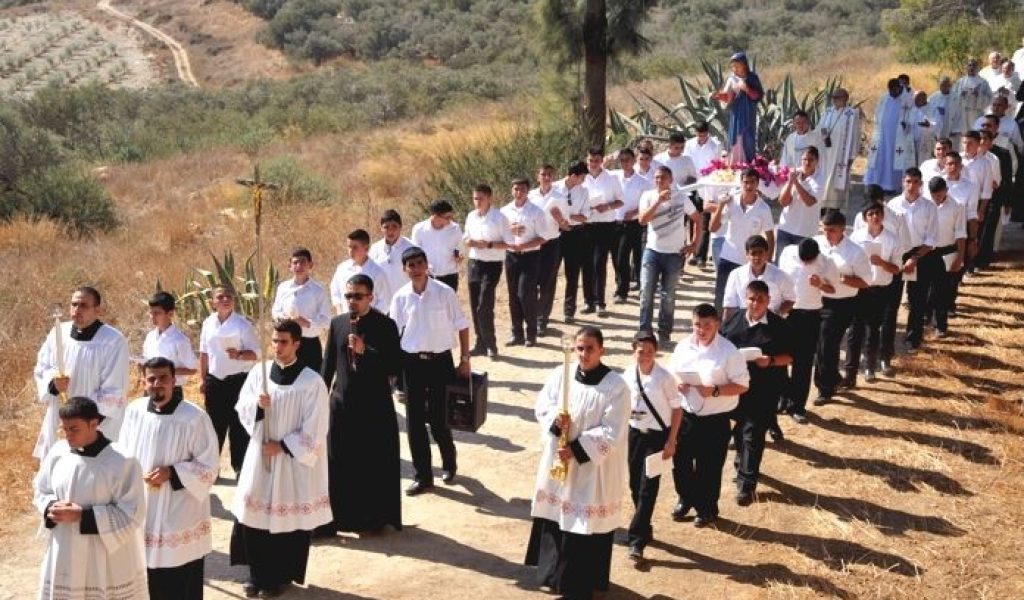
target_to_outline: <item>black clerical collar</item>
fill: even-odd
[[[97,320],[84,329],[79,330],[72,324],[70,335],[71,339],[84,342],[91,341],[96,334],[103,325],[102,321]]]
[[[148,412],[160,415],[169,415],[173,413],[183,400],[183,392],[180,387],[175,386],[172,393],[171,399],[161,407],[158,407],[152,399],[148,402],[147,409]]]
[[[104,436],[102,432],[98,432],[98,437],[94,442],[82,448],[71,448],[71,452],[78,455],[86,457],[95,457],[109,445],[110,445],[110,441]]]
[[[578,365],[575,376],[575,380],[585,385],[596,385],[602,381],[605,376],[610,372],[610,368],[606,366],[602,363],[593,369],[585,373]]]
[[[272,366],[270,374],[270,380],[279,385],[289,385],[293,384],[303,370],[304,366],[300,361],[296,360],[291,365],[284,367],[281,366],[275,361]]]

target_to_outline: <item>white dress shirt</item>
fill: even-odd
[[[662,204],[651,221],[647,224],[647,238],[646,247],[654,251],[665,254],[679,253],[686,244],[687,229],[684,225],[684,216],[690,215],[696,218],[696,208],[686,194],[677,190],[673,190],[670,200]],[[657,202],[660,193],[658,189],[651,189],[642,194],[639,203],[639,210],[641,214]]]
[[[906,252],[896,235],[885,226],[883,220],[883,226],[878,236],[872,236],[867,227],[854,230],[850,235],[850,240],[860,246],[868,256],[869,262],[872,255],[881,257],[881,259],[899,266],[903,263],[902,256]],[[886,286],[892,282],[893,275],[881,267],[871,264],[871,278],[867,282],[871,287]]]
[[[721,144],[716,138],[709,136],[703,145],[699,143],[699,139],[695,137],[687,140],[684,146],[683,155],[690,158],[697,172],[709,166],[712,161],[721,157]]]
[[[947,193],[960,203],[965,206],[965,218],[969,221],[979,219],[979,203],[980,193],[979,186],[964,177],[963,171],[960,179],[954,181],[947,179]]]
[[[162,332],[155,328],[148,332],[143,343],[143,357],[148,360],[152,358],[163,357],[174,363],[176,369],[198,369],[198,360],[192,348],[190,339],[172,323]],[[176,386],[183,386],[187,383],[189,376],[180,374],[175,376]]]
[[[906,252],[921,245],[935,247],[936,223],[936,208],[934,202],[924,196],[920,196],[912,202],[908,201],[903,194],[890,200],[887,205],[894,213],[900,216],[906,232],[904,240],[907,244]],[[888,222],[888,215],[883,222]]]
[[[857,295],[858,289],[841,282],[842,276],[854,276],[859,277],[867,283],[872,282],[872,274],[870,260],[862,248],[845,235],[836,246],[830,245],[824,234],[814,237],[818,244],[822,255],[834,265],[837,275],[835,281],[830,281],[836,290],[832,293],[823,293],[824,298],[837,299],[853,298]]]
[[[483,216],[476,210],[471,211],[466,217],[464,238],[466,242],[473,240],[477,241],[513,243],[513,237],[509,228],[509,222],[499,209],[491,205]],[[503,262],[505,257],[505,250],[501,248],[482,248],[470,247],[468,253],[470,259],[488,262]]]
[[[274,319],[283,319],[301,317],[310,321],[310,327],[302,327],[302,337],[308,338],[317,337],[329,327],[331,315],[328,293],[324,286],[310,277],[300,286],[292,279],[281,282],[277,288],[271,314]]]
[[[698,172],[692,159],[683,153],[676,157],[670,157],[667,150],[655,156],[654,159],[659,165],[667,167],[672,171],[674,183],[678,186],[685,185],[688,178],[699,178]]]
[[[780,160],[780,165],[795,168],[800,166],[801,157],[803,153],[808,147],[813,146],[818,150],[819,156],[823,156],[825,149],[820,130],[814,129],[809,129],[806,133],[800,134],[794,131],[787,136],[783,146],[783,151]]]
[[[834,285],[838,280],[839,275],[833,263],[821,255],[806,264],[799,259],[799,245],[790,245],[783,249],[779,262],[780,268],[789,275],[794,284],[794,293],[795,297],[794,310],[820,310],[823,305],[822,300],[823,292],[809,283],[811,276],[816,275],[827,283]]]
[[[622,196],[623,206],[615,210],[615,220],[620,221],[626,221],[626,213],[638,210],[640,196],[645,192],[654,188],[653,182],[642,176],[635,171],[628,178],[622,169],[609,171],[609,172],[618,179],[622,192]],[[634,213],[629,220],[634,221],[638,219],[638,213]]]
[[[208,355],[208,373],[219,379],[249,371],[256,361],[231,359],[225,351],[229,348],[236,348],[239,352],[247,350],[255,352],[258,360],[261,354],[261,350],[255,329],[245,317],[235,311],[221,324],[218,314],[215,312],[204,320],[200,334],[199,351]]]
[[[547,227],[544,212],[528,200],[524,202],[523,207],[517,207],[514,200],[501,208],[501,212],[509,224],[510,233],[514,225],[519,225],[524,228],[518,235],[512,234],[513,243],[517,245],[529,243],[542,236],[541,232]],[[522,252],[531,252],[538,251],[540,247],[536,246],[525,250]]]
[[[597,205],[609,204],[619,200],[623,200],[623,192],[620,184],[620,180],[607,170],[602,169],[596,178],[589,173],[585,177],[583,185],[588,191],[591,210],[589,217],[589,223],[615,222],[616,218],[616,210],[610,209],[600,212],[592,208]]]
[[[439,353],[448,351],[457,346],[456,334],[470,325],[460,307],[456,294],[449,286],[429,278],[422,294],[415,293],[411,282],[405,285],[394,294],[388,315],[394,320],[401,335],[401,349],[410,353],[423,352]]]
[[[669,370],[679,379],[695,372],[705,386],[721,386],[731,383],[749,386],[749,374],[746,362],[736,346],[718,333],[709,346],[700,345],[695,335],[691,334],[679,342],[672,355]],[[685,411],[698,416],[705,416],[732,411],[738,404],[740,395],[725,395],[704,397],[691,386],[687,394],[682,396],[681,405]]]
[[[455,258],[457,254],[461,254],[463,242],[462,238],[463,232],[457,223],[450,222],[440,229],[434,229],[429,218],[414,225],[410,235],[412,243],[424,250],[428,261],[429,272],[436,277],[445,276],[458,273],[459,265]]]
[[[547,194],[542,193],[540,188],[535,188],[529,192],[528,196],[529,200],[543,212],[545,219],[544,229],[540,233],[545,241],[555,239],[560,237],[561,231],[558,222],[551,213],[552,208],[557,208],[561,214],[563,218],[568,218],[569,208],[565,198],[559,190],[553,185]]]
[[[570,189],[566,186],[565,179],[555,183],[554,187],[565,199],[568,209],[568,213],[563,213],[563,217],[570,221],[570,225],[574,227],[581,224],[570,219],[570,216],[583,216],[589,220],[592,212],[590,208],[589,193],[586,187],[582,185],[578,185]]]
[[[722,214],[720,232],[723,228],[725,232],[721,258],[739,265],[746,263],[745,252],[745,243],[750,236],[763,234],[774,229],[774,221],[771,210],[765,202],[758,198],[744,210],[739,199],[739,194],[735,194],[725,207]]]
[[[972,182],[978,184],[979,188],[979,199],[991,199],[993,191],[993,179],[991,176],[991,168],[989,160],[985,157],[990,153],[973,158],[963,155],[963,171]]]
[[[412,242],[404,236],[400,236],[393,245],[388,245],[384,239],[379,240],[371,245],[369,251],[369,258],[378,264],[388,276],[388,287],[392,294],[410,280],[404,271],[401,258],[404,251],[413,246]]]
[[[722,308],[741,308],[746,306],[746,287],[752,281],[757,280],[762,281],[768,286],[770,295],[768,309],[777,314],[783,302],[792,302],[796,300],[793,281],[790,276],[773,264],[767,263],[764,270],[760,276],[755,276],[749,262],[731,271],[727,279],[723,300]]]
[[[623,370],[622,375],[631,393],[631,408],[630,427],[644,431],[662,431],[660,424],[651,412],[641,395],[637,380],[638,373],[643,390],[654,409],[665,424],[666,432],[671,429],[672,411],[681,407],[681,400],[676,381],[670,372],[659,364],[655,363],[649,375],[641,374],[635,364]]]
[[[967,237],[965,213],[966,209],[964,205],[948,196],[942,204],[936,204],[937,214],[937,225],[936,244],[938,248],[955,245],[956,241]],[[946,270],[949,270],[956,256],[956,252],[943,254]]]
[[[810,177],[800,176],[799,185],[815,199],[814,204],[808,206],[794,187],[790,204],[782,209],[778,226],[779,230],[799,237],[813,237],[818,231],[820,204],[825,192],[824,173],[819,167]]]
[[[348,280],[356,274],[366,274],[373,282],[373,292],[374,298],[372,306],[382,312],[386,312],[389,307],[393,289],[389,273],[376,261],[368,257],[362,265],[357,265],[353,259],[349,259],[339,264],[330,284],[330,296],[332,305],[339,308],[339,314],[347,311],[347,305],[344,298]]]

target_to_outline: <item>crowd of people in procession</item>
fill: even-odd
[[[510,202],[498,208],[492,187],[478,184],[462,228],[449,201],[438,200],[404,238],[402,215],[391,209],[380,215],[381,240],[360,229],[347,234],[348,255],[326,286],[312,278],[313,256],[303,247],[291,252],[288,278],[277,286],[270,348],[262,348],[256,326],[237,312],[236,291],[225,284],[211,290],[212,313],[202,324],[196,358],[189,337],[174,325],[175,297],[162,291],[149,298],[150,330],[142,347],[145,396],[129,402],[131,361],[127,338],[101,320],[101,291],[84,285],[71,296],[71,319],[50,331],[39,352],[34,379],[46,411],[36,449],[35,503],[51,535],[40,581],[40,598],[195,599],[203,596],[204,557],[212,550],[210,498],[226,440],[236,481],[230,563],[249,566],[244,595],[273,598],[304,579],[312,537],[402,529],[398,422],[393,398],[403,398],[414,477],[404,494],[417,497],[435,486],[430,438],[438,445],[443,483],[457,481],[458,453],[444,412],[446,385],[467,376],[476,357],[500,360],[494,299],[505,274],[510,331],[504,346],[533,347],[550,335],[560,271],[564,280],[561,324],[571,327],[580,313],[591,319],[572,337],[573,368],[552,370],[537,398],[536,415],[543,440],[531,511],[534,520],[526,555],[542,588],[578,600],[608,586],[614,532],[626,517],[626,485],[634,510],[627,529],[629,556],[640,565],[654,532],[651,523],[663,470],[671,470],[677,499],[670,516],[704,527],[718,518],[721,480],[730,441],[735,445],[736,505],[753,503],[767,434],[782,440],[777,414],[805,425],[812,384],[815,407],[827,404],[840,391],[896,374],[897,316],[906,288],[909,307],[902,344],[908,353],[921,347],[929,322],[938,338],[948,335],[961,278],[990,266],[1004,214],[1019,205],[1024,146],[1013,108],[1023,100],[1014,62],[993,52],[987,74],[972,60],[956,83],[945,77],[931,98],[894,77],[876,112],[862,209],[850,211],[851,166],[860,149],[861,118],[840,87],[818,123],[797,112],[779,160],[792,170],[774,202],[763,195],[758,171],[744,170],[735,189],[695,185],[710,162],[731,151],[753,154],[754,106],[764,92],[742,53],[732,57],[733,75],[716,98],[730,105],[733,120],[724,144],[711,137],[707,123],[696,123],[692,139],[674,132],[660,154],[648,140],[608,155],[596,146],[559,176],[554,165],[540,165],[534,188],[526,177],[510,181]],[[628,304],[634,294],[640,307],[631,365],[618,374],[605,365],[600,319],[608,316],[607,303]],[[676,289],[685,263],[715,270],[714,302],[697,304],[686,333],[675,326]],[[183,385],[196,376],[206,410],[184,398]],[[457,299],[463,271],[469,296],[468,312]],[[568,468],[565,480],[550,475],[556,464]],[[658,350],[672,351],[664,366],[657,361]]]

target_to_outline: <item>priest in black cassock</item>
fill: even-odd
[[[787,366],[792,363],[792,334],[785,319],[768,310],[770,294],[767,284],[759,280],[752,280],[745,289],[746,310],[734,313],[723,327],[722,335],[738,348],[757,348],[762,356],[749,359],[747,363],[750,379],[748,390],[739,396],[739,404],[732,415],[736,423],[732,431],[736,452],[735,464],[737,488],[736,503],[741,506],[746,506],[753,502],[761,462],[765,446],[765,435],[788,381],[786,373]]]
[[[329,481],[333,521],[317,530],[317,535],[333,535],[339,531],[371,533],[390,525],[397,530],[401,530],[400,447],[396,413],[392,402],[390,378],[398,374],[401,362],[399,336],[396,324],[387,316],[372,307],[374,282],[368,275],[356,274],[348,280],[344,297],[349,310],[331,320],[322,371],[324,381],[330,390]]]

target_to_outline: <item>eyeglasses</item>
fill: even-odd
[[[343,297],[347,300],[362,300],[369,294],[361,293],[345,293]]]

